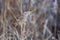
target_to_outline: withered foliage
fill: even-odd
[[[53,1],[54,0],[0,0],[0,40],[56,40],[56,18],[58,6],[57,4],[57,0]]]

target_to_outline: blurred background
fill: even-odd
[[[0,40],[60,40],[60,0],[0,0]]]

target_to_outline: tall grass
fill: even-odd
[[[56,34],[54,33],[52,33],[52,25],[51,25],[53,22],[53,20],[55,24],[53,25],[54,27],[54,31],[56,31],[55,27],[56,21],[55,22],[56,19],[57,18],[52,15],[57,15],[56,14],[57,12],[57,8],[58,6],[56,1],[58,0],[55,1],[54,3],[52,0],[1,0],[0,3],[1,4],[0,7],[1,7],[0,10],[0,32],[1,30],[0,40],[52,40],[52,37],[55,37]],[[54,14],[52,11],[50,10],[54,10]],[[51,17],[51,15],[53,17],[52,19]],[[54,36],[52,35],[55,34]],[[55,6],[54,4],[55,2]],[[48,23],[47,21],[48,19]],[[2,30],[4,31],[1,31]]]

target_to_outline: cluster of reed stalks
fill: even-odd
[[[0,0],[0,40],[54,40],[52,39],[56,40],[55,35],[56,37],[56,26],[55,28],[56,24],[56,15],[55,17],[53,16],[57,14],[57,12],[58,5],[57,4],[57,0],[54,1],[54,2],[51,0]],[[53,26],[54,29],[52,29],[52,27],[53,25],[54,27]],[[53,32],[51,31],[53,30]]]

